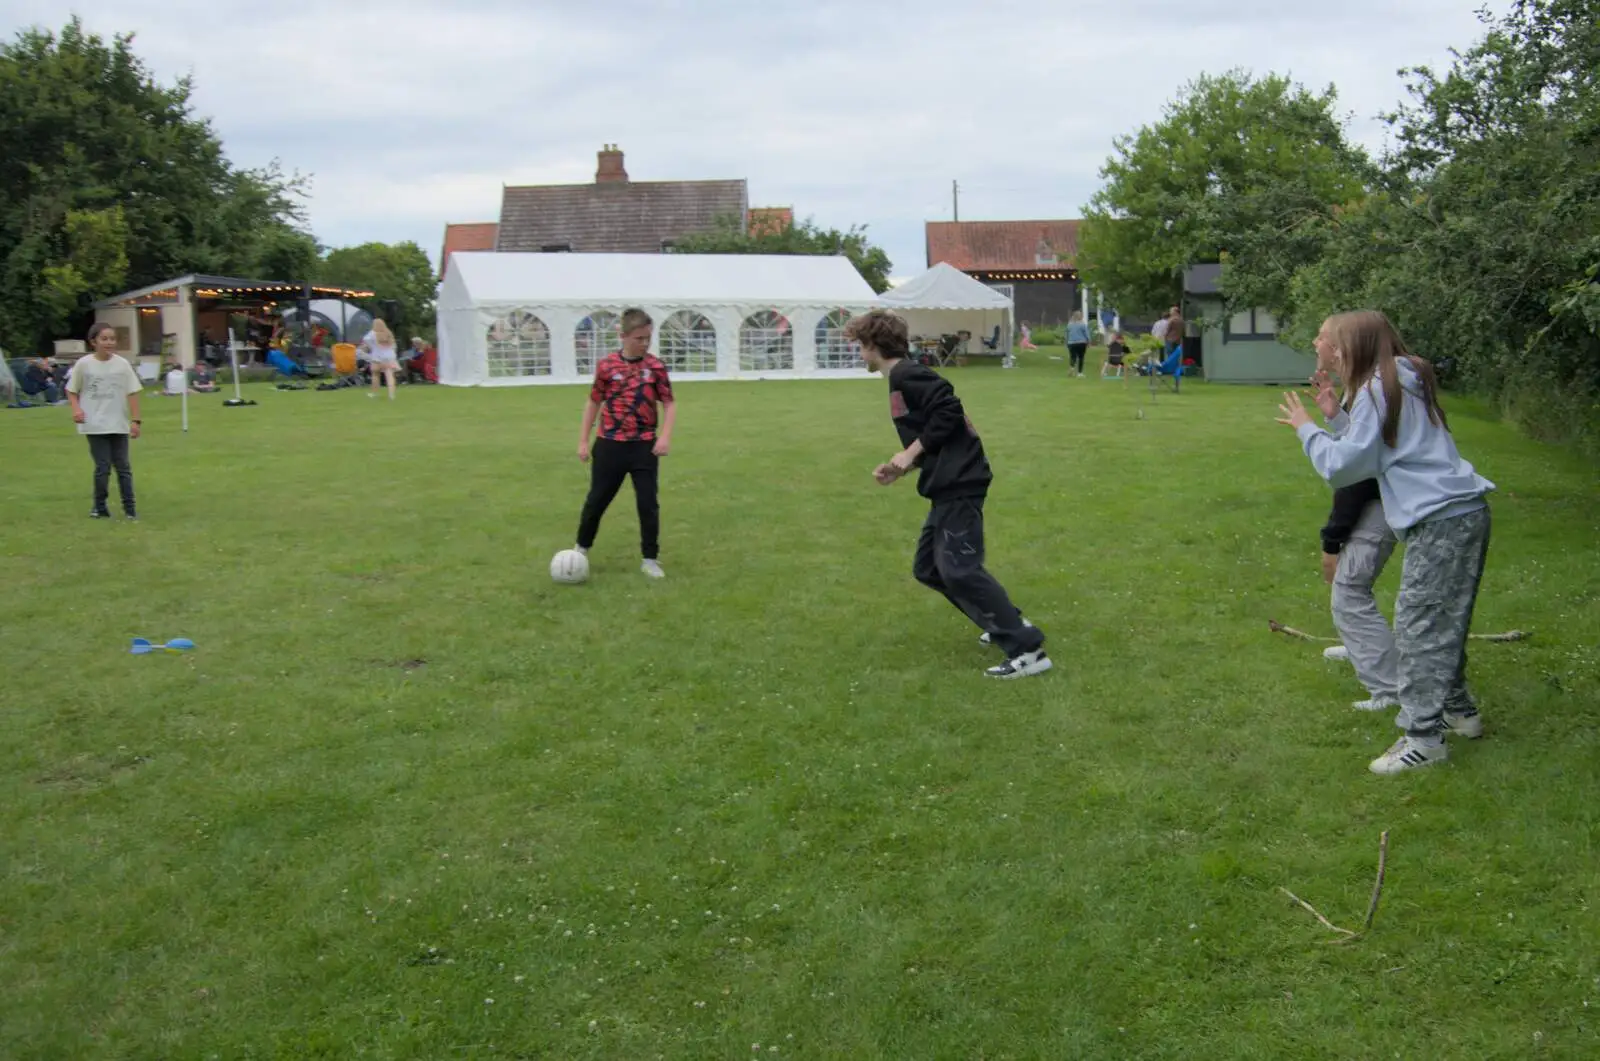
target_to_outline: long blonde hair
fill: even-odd
[[[1379,382],[1386,404],[1382,433],[1385,444],[1392,449],[1396,445],[1403,400],[1396,359],[1403,357],[1410,361],[1419,378],[1422,399],[1430,422],[1448,428],[1447,418],[1438,402],[1435,375],[1430,364],[1409,352],[1394,326],[1381,311],[1364,310],[1335,314],[1325,322],[1329,339],[1340,353],[1345,384],[1343,406],[1347,412],[1352,409],[1356,395],[1376,376]]]
[[[392,347],[396,345],[396,339],[388,325],[380,318],[375,318],[372,327],[372,332],[378,344],[387,347]]]

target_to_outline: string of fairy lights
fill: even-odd
[[[305,297],[305,285],[269,284],[265,285],[218,286],[196,287],[192,292],[193,298],[210,301],[227,301],[236,300],[262,304],[269,309],[275,308],[282,302],[292,302]],[[366,299],[374,297],[375,291],[326,287],[313,285],[310,290],[313,298]],[[132,306],[151,303],[176,303],[180,294],[176,287],[144,293],[136,298],[124,300],[121,305]]]

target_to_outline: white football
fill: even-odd
[[[550,574],[555,583],[578,584],[586,581],[590,572],[586,555],[575,549],[568,549],[556,553],[550,562]]]

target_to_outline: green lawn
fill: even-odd
[[[882,381],[680,384],[680,434],[663,473],[664,583],[639,574],[632,500],[622,494],[602,530],[587,586],[553,586],[547,559],[571,543],[587,473],[573,455],[583,389],[401,389],[399,401],[253,387],[254,409],[197,398],[184,436],[175,403],[146,398],[147,437],[133,446],[142,522],[89,522],[90,460],[64,409],[0,411],[4,678],[0,755],[0,1058],[50,1058],[1590,1058],[1600,1055],[1600,491],[1594,466],[1526,440],[1460,398],[1448,403],[1460,447],[1500,487],[1477,630],[1532,629],[1531,643],[1474,646],[1472,672],[1490,732],[1437,769],[1384,780],[1365,767],[1396,735],[1389,718],[1349,710],[1361,692],[1349,670],[1267,630],[1268,618],[1331,634],[1316,547],[1329,495],[1275,416],[1275,391],[1193,385],[1151,401],[1141,383],[1072,379],[1042,351],[1014,372],[987,365],[951,371],[998,471],[988,510],[991,567],[1048,635],[1056,671],[1024,682],[989,682],[975,629],[908,574],[923,505],[908,481],[883,490],[868,475],[895,447]],[[1345,947],[1279,891],[1286,886],[1343,926],[1366,913],[1381,830],[1391,834],[1387,880],[1373,933]],[[193,637],[192,655],[129,656],[130,637]]]

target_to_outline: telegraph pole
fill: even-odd
[[[953,221],[959,222],[959,192],[957,180],[952,180]]]

